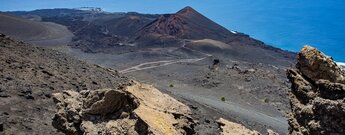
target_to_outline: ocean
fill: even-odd
[[[224,5],[228,10],[220,12],[219,17],[226,17],[224,18],[220,18],[214,17],[213,19],[217,22],[221,22],[222,25],[229,29],[245,33],[270,45],[287,50],[297,52],[305,45],[309,45],[317,48],[337,61],[345,62],[345,0],[330,0],[326,1],[316,0],[290,0],[286,1],[278,0],[248,0],[238,1],[230,0],[229,3]]]

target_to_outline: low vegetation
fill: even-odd
[[[223,96],[219,99],[224,102],[225,102],[225,97]]]

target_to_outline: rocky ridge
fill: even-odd
[[[292,111],[289,115],[289,134],[345,134],[345,83],[345,73],[340,68],[332,59],[316,49],[309,46],[305,46],[298,55],[298,60],[296,65],[296,69],[288,69],[287,73],[288,79],[292,82],[291,90],[289,93],[291,107]]]

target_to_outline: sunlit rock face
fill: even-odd
[[[59,93],[54,93],[53,96],[54,102],[56,106],[56,112],[53,118],[53,126],[60,131],[66,134],[88,134],[92,135],[97,134],[107,134],[111,135],[124,134],[136,135],[147,134],[155,134],[159,135],[164,134],[171,134],[175,135],[184,134],[194,134],[194,121],[191,116],[191,110],[185,105],[173,98],[167,95],[162,93],[157,89],[152,86],[136,82],[132,82],[132,85],[122,89],[110,89],[84,90],[79,92],[73,91],[66,91]]]
[[[305,46],[298,55],[298,58],[296,68],[287,70],[287,75],[292,84],[289,94],[290,102],[292,111],[289,115],[289,134],[345,134],[345,74],[337,64],[332,59],[316,49],[309,46]]]

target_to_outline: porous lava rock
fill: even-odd
[[[344,80],[345,75],[337,64],[333,61],[331,57],[327,56],[313,47],[305,46],[298,55],[298,60],[295,69],[287,69],[287,77],[292,83],[289,95],[292,112],[289,115],[289,134],[295,135],[306,134],[345,134],[345,78]]]

